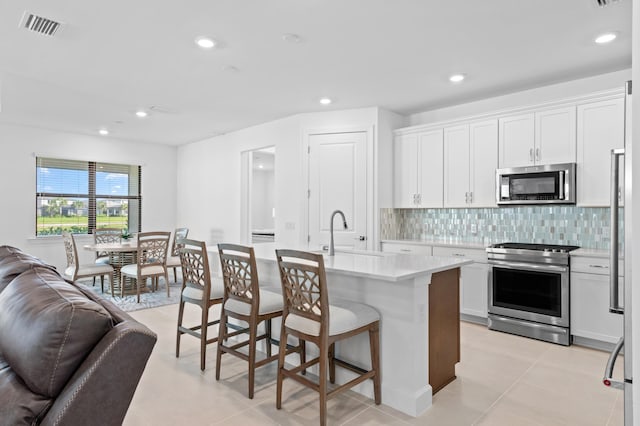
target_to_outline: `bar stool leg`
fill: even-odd
[[[381,405],[381,385],[380,368],[379,345],[379,324],[375,323],[369,330],[369,334],[371,357],[372,370],[376,371],[375,372],[375,376],[373,377],[374,385],[374,396],[376,405]]]

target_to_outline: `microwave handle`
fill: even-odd
[[[564,200],[566,197],[565,192],[566,194],[565,187],[565,176],[567,175],[567,171],[563,171],[559,173],[559,192],[558,196],[560,200]]]

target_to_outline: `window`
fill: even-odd
[[[64,231],[75,233],[92,233],[97,228],[119,228],[134,232],[141,231],[141,166],[45,158],[37,157],[36,162],[36,236],[59,235]]]

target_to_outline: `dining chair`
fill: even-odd
[[[75,240],[75,236],[68,232],[63,232],[62,235],[66,254],[67,266],[64,271],[65,277],[74,282],[79,279],[100,276],[101,282],[101,289],[104,293],[104,278],[106,274],[109,278],[111,293],[113,293],[114,281],[114,270],[112,266],[108,264],[98,264],[94,263],[90,264],[80,264],[78,259],[77,248]]]
[[[222,280],[212,279],[210,271],[206,246],[205,242],[187,239],[178,239],[179,250],[179,258],[181,262],[183,280],[179,305],[176,346],[176,357],[179,357],[181,336],[187,334],[199,338],[201,343],[200,352],[201,356],[200,363],[201,370],[205,371],[206,345],[217,341],[219,337],[208,338],[208,327],[219,323],[219,320],[209,321],[209,313],[212,306],[222,303],[224,292]],[[188,327],[183,326],[183,315],[186,302],[201,307],[201,321],[199,325]]]
[[[216,380],[220,379],[222,354],[227,353],[248,361],[248,398],[252,399],[254,395],[254,389],[255,369],[278,359],[278,354],[272,354],[271,346],[274,342],[271,333],[271,319],[282,316],[283,302],[282,295],[278,293],[278,288],[271,291],[260,288],[254,252],[253,248],[232,244],[218,244],[218,249],[224,284],[224,298],[221,311],[217,351]],[[248,328],[240,330],[229,333],[230,324],[228,322],[230,318],[247,323]],[[266,357],[260,360],[256,360],[256,345],[260,340],[265,340],[266,350]],[[287,353],[300,352],[302,362],[304,359],[304,341],[294,348],[285,343],[284,349]],[[248,339],[239,342],[235,341],[227,344],[227,339],[242,332],[248,332]],[[265,322],[265,330],[263,334],[258,335],[258,326],[261,322]],[[248,354],[244,353],[238,350],[248,345]]]
[[[173,269],[174,281],[177,282],[177,269],[181,267],[181,260],[179,254],[179,244],[176,244],[178,240],[187,238],[189,230],[188,228],[176,228],[174,232],[174,236],[171,248],[170,254],[167,258],[167,263],[166,261],[167,268]]]
[[[378,312],[370,306],[356,302],[334,299],[329,303],[326,274],[322,254],[309,253],[295,250],[275,250],[280,274],[284,301],[280,340],[276,396],[276,406],[279,410],[282,405],[282,390],[284,377],[291,378],[302,384],[319,392],[320,416],[320,425],[326,425],[327,401],[339,393],[352,387],[368,379],[372,379],[375,403],[379,405],[381,401],[381,391],[379,349],[379,331],[380,317]],[[335,357],[335,343],[368,331],[370,345],[371,369],[365,370],[341,360]],[[288,369],[284,365],[286,350],[282,343],[287,341],[289,334],[316,345],[319,350],[319,356],[296,367]],[[331,384],[335,382],[335,365],[343,367],[358,375],[355,378],[329,391],[327,383],[327,368]],[[318,363],[318,383],[298,374]]]
[[[152,279],[152,290],[157,289],[159,277],[164,277],[168,298],[170,295],[169,282],[166,264],[166,260],[170,236],[170,232],[159,232],[150,232],[138,233],[137,238],[137,263],[125,265],[120,269],[121,277],[121,297],[124,296],[124,278],[129,277],[136,280],[136,288],[137,302],[140,303],[140,289],[142,284],[146,284],[147,277]]]
[[[93,233],[94,239],[94,243],[98,244],[119,243],[121,239],[122,230],[118,228],[96,228]],[[105,251],[102,252],[98,251],[96,255],[95,263],[105,264],[109,264],[109,253]]]

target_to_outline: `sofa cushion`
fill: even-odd
[[[10,367],[0,368],[0,402],[0,424],[7,425],[29,425],[38,424],[42,416],[47,412],[53,401],[52,399],[32,392],[27,387],[22,379],[16,375]]]
[[[57,271],[55,267],[47,264],[41,260],[27,254],[16,248],[8,246],[0,246],[0,292],[2,292],[9,283],[19,275],[35,266],[38,266],[48,268],[53,271]]]
[[[111,316],[102,306],[86,297],[82,292],[73,285],[65,281],[55,272],[47,268],[34,266],[14,279],[0,294],[0,352],[16,374],[32,392],[48,397],[56,397],[68,380],[95,345],[113,325]]]

